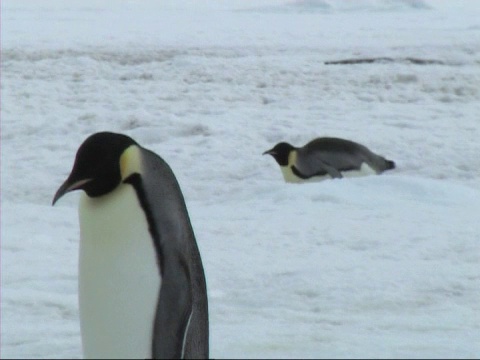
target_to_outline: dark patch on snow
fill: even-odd
[[[380,57],[374,58],[365,58],[349,59],[330,61],[325,61],[324,64],[327,65],[347,65],[360,64],[383,63],[408,63],[416,65],[450,65],[446,62],[441,60],[429,59],[423,59],[410,57],[402,58]]]

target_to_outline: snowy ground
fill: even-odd
[[[78,248],[77,193],[66,196],[53,209],[50,205],[54,193],[69,172],[78,146],[92,132],[107,130],[126,133],[165,158],[175,172],[184,192],[206,271],[210,305],[211,357],[317,357],[480,358],[480,1],[414,0],[272,0],[196,1],[2,0],[1,143],[1,358],[81,358],[77,297],[77,258]],[[399,168],[384,175],[300,185],[284,184],[278,164],[260,153],[282,140],[301,146],[318,135],[348,137],[395,161]],[[366,57],[389,57],[400,61],[358,65],[325,65],[326,61]],[[409,57],[434,60],[442,64],[416,65],[400,60]]]

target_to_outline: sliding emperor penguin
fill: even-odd
[[[323,137],[312,140],[302,147],[297,148],[288,143],[284,142],[279,143],[271,149],[262,153],[272,155],[280,166],[285,182],[298,183],[310,181],[317,181],[329,178],[341,178],[345,176],[359,176],[373,174],[379,174],[387,170],[395,168],[394,162],[374,153],[363,145],[352,141],[338,138]]]
[[[79,282],[79,298],[81,333],[84,357],[91,358],[207,358],[209,354],[209,332],[206,284],[202,262],[183,196],[174,174],[166,162],[154,153],[142,147],[128,136],[107,132],[99,132],[88,137],[78,150],[71,173],[55,194],[53,204],[66,193],[75,190],[83,190],[79,207],[80,229]]]

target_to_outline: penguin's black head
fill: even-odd
[[[52,205],[65,194],[71,191],[80,189],[85,191],[89,197],[96,197],[107,194],[117,187],[121,183],[120,158],[123,152],[129,147],[136,144],[134,140],[125,135],[108,132],[100,132],[92,135],[87,138],[78,149],[72,171],[66,180],[57,191],[53,199]]]
[[[285,142],[281,142],[276,145],[271,149],[264,152],[263,155],[268,154],[274,157],[274,158],[280,166],[287,166],[288,164],[288,157],[291,151],[295,149],[295,147],[290,144]]]

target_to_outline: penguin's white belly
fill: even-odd
[[[82,193],[79,211],[81,236],[79,266],[79,296],[80,318],[84,358],[151,358],[152,336],[155,313],[161,282],[161,278],[153,242],[149,232],[146,218],[137,198],[134,188],[130,185],[122,184],[113,192],[99,198],[90,198]]]
[[[296,183],[315,182],[322,181],[326,179],[331,179],[332,177],[328,174],[321,176],[314,176],[307,179],[303,179],[295,175],[292,170],[290,166],[281,166],[281,170],[285,181],[291,183]],[[366,176],[376,174],[376,171],[367,164],[363,162],[359,170],[355,170],[343,171],[340,172],[342,176],[347,178],[350,177],[355,177]]]

